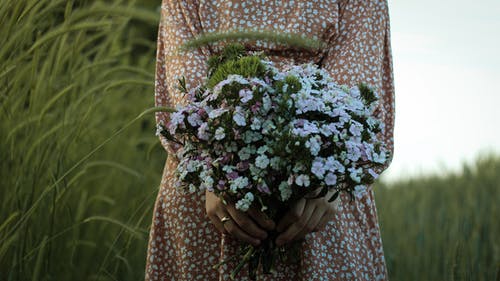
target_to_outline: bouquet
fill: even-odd
[[[383,123],[373,115],[379,96],[368,86],[363,84],[353,87],[338,85],[326,71],[314,64],[288,65],[281,72],[268,60],[263,52],[247,52],[241,44],[229,44],[220,55],[214,55],[209,60],[209,75],[204,83],[192,89],[186,89],[184,78],[179,79],[179,88],[187,97],[188,105],[178,106],[167,124],[159,124],[157,134],[183,146],[176,153],[179,160],[176,172],[176,188],[188,192],[212,191],[224,200],[230,199],[239,210],[246,211],[250,208],[259,208],[272,219],[279,219],[294,202],[315,190],[320,189],[318,197],[334,190],[334,195],[329,201],[335,200],[341,191],[349,194],[352,200],[377,178],[376,167],[384,164],[389,154],[379,136],[383,129]],[[278,258],[286,259],[286,249],[274,245],[275,234],[270,236],[258,246],[242,245],[239,266],[230,274],[233,279],[244,265],[248,264],[250,277],[254,280],[260,264],[264,273],[271,272]]]

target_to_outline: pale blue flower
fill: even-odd
[[[316,135],[316,136],[310,138],[306,141],[305,145],[310,151],[312,156],[317,156],[321,148],[321,146],[322,142],[320,137]]]
[[[246,103],[252,99],[253,97],[253,92],[251,90],[247,89],[241,89],[239,92],[240,99],[242,103]]]
[[[245,126],[246,124],[245,112],[241,106],[236,106],[235,109],[233,116],[233,119],[237,125],[241,126]]]
[[[325,159],[320,157],[316,157],[313,161],[311,169],[311,172],[319,179],[323,179],[324,175],[326,171]]]
[[[355,169],[354,167],[351,167],[347,169],[350,173],[349,175],[352,180],[357,183],[360,183],[361,181],[362,172],[362,168]]]
[[[252,203],[254,199],[254,195],[250,192],[247,192],[244,197],[236,202],[235,207],[240,210],[245,212],[248,210]]]
[[[269,158],[265,155],[260,155],[256,158],[255,163],[255,165],[260,168],[263,169],[265,169],[269,164]]]
[[[330,172],[325,176],[324,182],[325,180],[325,184],[330,185],[328,186],[333,186],[337,184],[337,177],[334,173]]]
[[[242,189],[248,186],[249,182],[247,177],[243,177],[241,176],[231,181],[230,187],[231,191],[235,192],[240,189]]]
[[[295,178],[295,182],[298,186],[302,186],[306,187],[310,185],[310,180],[308,175],[304,174],[301,174]]]
[[[379,153],[374,152],[373,155],[373,161],[377,163],[383,164],[387,161],[386,154],[384,151],[382,151]]]
[[[190,114],[187,119],[191,126],[196,127],[202,124],[203,122],[200,116],[197,112],[194,112]]]

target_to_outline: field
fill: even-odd
[[[151,113],[138,116],[153,105],[156,26],[159,18],[154,1],[99,1],[23,0],[19,1],[2,1],[0,8],[0,33],[4,39],[0,47],[0,280],[142,280],[143,276],[149,227],[153,205],[166,155],[155,136],[154,119]],[[449,174],[375,186],[387,262],[392,280],[500,280],[500,227],[498,223],[500,194],[500,158],[486,157],[469,166],[459,174]]]

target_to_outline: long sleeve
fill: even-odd
[[[198,19],[196,8],[199,5],[186,5],[184,1],[179,1],[163,0],[161,10],[161,18],[158,33],[158,40],[155,87],[155,105],[174,107],[178,104],[184,105],[186,101],[182,93],[177,89],[178,85],[178,79],[184,76],[186,81],[186,85],[188,89],[196,86],[202,82],[207,73],[207,67],[206,62],[210,53],[205,47],[194,50],[182,52],[178,50],[179,46],[201,33],[201,25]],[[175,152],[181,147],[176,144],[160,136],[161,143],[170,156],[176,157]],[[170,114],[166,112],[159,112],[155,115],[157,124],[162,124],[166,125],[169,120]]]
[[[381,174],[390,164],[394,150],[393,136],[394,132],[394,113],[395,109],[394,96],[394,84],[388,6],[386,0],[372,1],[358,1],[340,0],[339,7],[340,17],[337,32],[328,43],[328,50],[321,66],[330,73],[338,83],[353,86],[363,82],[375,88],[380,97],[379,104],[375,112],[375,116],[383,121],[385,131],[382,137],[390,154],[387,163],[376,171]]]

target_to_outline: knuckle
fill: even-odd
[[[296,224],[299,228],[303,229],[307,227],[307,223],[303,220],[298,220],[296,223]]]
[[[215,214],[215,209],[211,208],[207,208],[206,213],[207,211],[207,215],[210,217],[213,217]]]
[[[290,214],[290,218],[294,221],[300,221],[301,216],[300,215],[299,213],[294,211],[295,212],[291,212]]]
[[[312,232],[315,228],[315,227],[309,224],[308,224],[303,228],[308,232]]]
[[[234,234],[236,232],[237,228],[232,224],[226,224],[226,228],[229,233]]]

